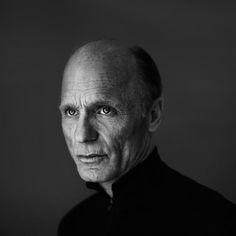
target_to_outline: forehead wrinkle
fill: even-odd
[[[111,97],[111,98],[115,96],[115,94],[121,94],[125,92],[119,87],[105,84],[103,85],[95,84],[91,84],[94,86],[88,86],[85,88],[86,86],[81,86],[74,87],[73,85],[70,89],[70,87],[64,88],[62,95],[62,97],[74,97],[79,98],[83,96],[85,97],[89,97],[91,95],[96,94],[96,96],[107,97],[105,98]],[[84,84],[87,85],[87,84],[88,83]]]
[[[83,103],[83,104],[102,103],[116,104],[117,105],[125,104],[125,100],[122,99],[122,96],[115,96],[114,93],[106,91],[107,92],[101,93],[93,93],[95,92],[91,89],[88,93],[82,95],[78,93],[70,93],[70,92],[63,95],[63,101],[66,103],[75,103],[76,105],[77,101],[79,101]]]
[[[126,100],[127,100],[127,96],[123,96],[121,95],[125,94],[125,89],[120,89],[120,87],[109,84],[104,83],[104,85],[98,84],[94,84],[92,83],[93,86],[86,86],[82,86],[80,90],[80,86],[76,86],[76,87],[72,86],[71,88],[67,86],[67,88],[64,88],[62,95],[62,99],[65,100],[69,100],[78,101],[86,99],[86,101],[90,99],[95,100],[94,97],[101,101],[103,100],[106,101],[115,101],[115,103],[121,103],[125,104]],[[87,83],[84,84],[87,85]]]

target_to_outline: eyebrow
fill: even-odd
[[[64,104],[60,104],[58,107],[59,110],[62,111],[66,109],[67,108],[72,108],[76,109],[79,108],[75,105],[71,103],[68,103]]]
[[[101,105],[105,105],[113,107],[118,109],[122,111],[123,109],[124,111],[124,106],[122,104],[114,102],[115,101],[101,100],[103,99],[92,102],[87,106],[85,107],[93,107]],[[76,105],[72,103],[63,103],[65,104],[60,104],[58,108],[62,111],[66,109],[66,108],[70,108],[79,109],[79,106]]]

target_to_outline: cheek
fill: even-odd
[[[75,124],[74,124],[71,122],[66,121],[62,121],[62,130],[67,144],[69,148],[72,148],[73,140],[73,136],[75,128]]]
[[[145,121],[144,119],[142,120],[134,120],[132,121],[124,132],[124,135],[122,136],[123,140],[123,145],[124,150],[123,150],[128,156],[130,153],[130,152],[134,153],[138,151],[141,148],[146,137],[147,131],[147,126]]]
[[[128,117],[123,117],[119,119],[110,120],[105,122],[99,122],[97,129],[102,139],[107,143],[108,147],[118,149],[122,149],[124,144],[132,131],[132,123]]]

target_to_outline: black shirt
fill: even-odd
[[[236,224],[236,209],[235,205],[216,192],[206,187],[199,184],[175,171],[169,167],[160,159],[156,147],[153,152],[141,163],[136,166],[119,180],[112,185],[113,195],[112,200],[99,185],[94,183],[86,183],[89,188],[96,189],[98,192],[73,208],[62,220],[57,231],[59,236],[70,235],[79,235],[85,233],[93,232],[97,235],[121,235],[124,233],[135,232],[144,235],[149,235],[159,232],[185,232],[191,235],[202,235],[210,233],[225,235],[229,232],[236,232],[235,228]]]

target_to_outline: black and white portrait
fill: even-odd
[[[134,1],[82,0],[78,1],[3,1],[1,5],[1,70],[2,106],[0,119],[1,129],[1,188],[0,235],[80,235],[92,233],[98,235],[119,235],[137,233],[143,235],[160,234],[168,232],[195,235],[228,235],[236,232],[236,215],[235,134],[236,130],[235,93],[235,48],[236,30],[235,3],[231,1]]]

